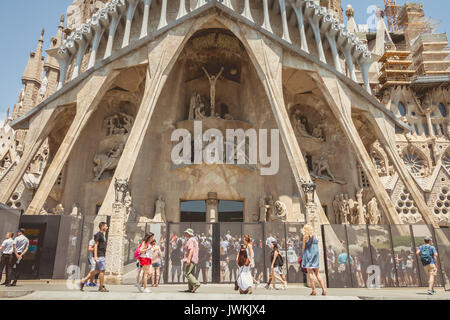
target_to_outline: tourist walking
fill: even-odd
[[[184,263],[184,275],[188,282],[188,288],[185,292],[195,293],[200,286],[200,282],[196,279],[194,274],[195,268],[198,263],[198,256],[199,248],[198,241],[194,237],[194,231],[191,229],[187,229],[185,232],[185,236],[187,240],[184,246],[184,259],[182,260]]]
[[[150,270],[152,263],[153,252],[153,248],[152,243],[154,239],[154,233],[146,234],[141,245],[140,244],[139,251],[140,254],[139,258],[140,264],[143,269],[142,281],[136,285],[140,292],[151,293],[151,290],[147,286],[148,282],[148,278],[150,275]],[[145,288],[142,291],[142,285]]]
[[[236,262],[238,266],[238,277],[236,281],[237,286],[239,290],[240,294],[252,294],[252,288],[254,281],[251,271],[251,261],[248,255],[247,249],[245,245],[242,245],[239,253],[237,257]]]
[[[182,239],[178,239],[177,241],[176,239],[176,246],[172,251],[171,256],[170,254],[171,266],[171,270],[172,282],[175,283],[175,279],[177,276],[178,281],[176,282],[180,283],[181,281],[182,268],[183,250],[182,252],[183,243]]]
[[[95,271],[95,268],[96,264],[94,258],[94,252],[95,240],[91,239],[88,244],[88,260],[89,270],[91,271]],[[85,283],[85,286],[97,287],[99,285],[97,284],[98,278],[98,273],[97,273],[88,280],[89,281]]]
[[[152,255],[152,263],[150,276],[152,283],[152,287],[157,287],[159,286],[160,278],[160,272],[162,264],[162,253],[160,248],[157,244],[156,240],[153,240],[152,243],[153,248]]]
[[[94,236],[94,255],[95,269],[92,271],[90,271],[87,277],[81,281],[80,286],[80,290],[83,291],[86,281],[92,278],[98,274],[99,276],[99,292],[109,292],[104,285],[104,277],[106,269],[106,253],[107,245],[106,232],[108,229],[108,225],[104,222],[99,223],[99,231]]]
[[[14,244],[13,267],[13,269],[15,264],[15,272],[13,272],[13,277],[14,279],[12,281],[11,286],[16,286],[17,282],[20,277],[22,270],[23,263],[21,263],[23,260],[23,256],[27,253],[29,246],[29,241],[24,234],[25,230],[21,228],[17,232],[17,236],[14,240]]]
[[[282,270],[284,263],[284,261],[277,242],[272,242],[271,245],[272,250],[271,253],[271,259],[270,276],[269,281],[266,285],[266,289],[270,289],[270,284],[272,283],[273,284],[273,288],[276,289],[276,280],[278,280],[283,283],[283,287],[281,288],[286,291],[288,287],[287,282]]]
[[[315,275],[322,289],[322,295],[326,296],[326,291],[322,280],[319,273],[319,251],[318,240],[314,233],[313,227],[307,223],[302,230],[303,236],[303,249],[302,268],[306,269],[308,274],[312,290],[311,295],[315,296],[316,295],[314,274]]]
[[[6,269],[6,275],[5,282],[1,284],[7,286],[7,287],[11,286],[10,282],[11,282],[12,271],[14,259],[13,257],[14,253],[14,241],[13,239],[14,233],[9,231],[6,235],[5,239],[2,243],[0,247],[1,258],[0,261],[0,283],[2,278],[3,270]]]
[[[431,245],[432,239],[428,236],[424,238],[424,244],[419,247],[416,252],[417,255],[420,256],[421,261],[428,278],[428,285],[429,285],[427,293],[430,295],[436,294],[434,287],[435,278],[437,275],[436,259],[438,255],[437,251],[435,247]]]
[[[250,268],[252,276],[253,277],[253,275],[255,267],[255,253],[253,249],[253,242],[250,236],[251,235],[244,235],[243,240],[247,255],[250,261]],[[255,289],[258,287],[256,286],[260,283],[254,278],[253,278],[253,282],[255,285]]]

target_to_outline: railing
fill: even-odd
[[[233,7],[230,0],[198,0],[197,5],[192,7],[189,13],[184,0],[179,1],[177,17],[172,21],[168,21],[168,0],[162,0],[160,8],[151,5],[153,0],[111,0],[105,7],[95,14],[84,24],[64,40],[61,46],[56,50],[48,52],[54,55],[60,65],[60,77],[58,90],[64,85],[70,65],[73,64],[72,73],[69,80],[75,79],[83,72],[82,67],[83,58],[89,47],[91,48],[86,71],[93,67],[98,62],[111,56],[118,40],[117,36],[120,20],[125,19],[125,25],[120,49],[128,47],[132,41],[131,32],[132,26],[137,24],[141,26],[139,40],[147,37],[151,33],[150,26],[151,10],[160,10],[158,26],[151,32],[156,32],[189,14],[194,13],[207,5],[230,9],[248,22],[255,24],[249,0],[243,0],[243,10]],[[293,44],[291,33],[296,23],[299,31],[299,49],[307,53],[312,53],[308,47],[305,31],[305,27],[309,24],[313,32],[317,50],[316,54],[322,63],[328,63],[324,51],[322,39],[327,39],[330,46],[333,67],[340,73],[345,74],[339,57],[343,56],[349,71],[350,78],[357,83],[355,64],[359,65],[363,78],[366,90],[370,93],[369,77],[369,70],[371,63],[371,52],[355,34],[351,32],[334,16],[334,12],[319,5],[318,1],[312,0],[277,0],[279,10],[269,7],[269,0],[252,0],[258,4],[262,1],[264,22],[259,26],[277,37],[273,30],[271,19],[276,14],[282,23],[282,36],[280,40]],[[143,13],[140,17],[142,21],[136,21],[136,9],[140,3],[143,3]],[[294,25],[290,27],[288,19],[288,12],[295,14]],[[103,57],[99,56],[99,49],[101,45],[105,47]],[[103,37],[106,33],[107,37]]]

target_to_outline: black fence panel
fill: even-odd
[[[306,283],[306,275],[302,271],[299,262],[299,258],[301,258],[303,253],[302,250],[302,231],[304,224],[296,223],[285,223],[287,239],[286,241],[287,257],[286,261],[287,263],[287,279],[289,283]]]
[[[381,274],[380,277],[380,283],[381,287],[394,287],[398,286],[397,268],[395,262],[395,255],[393,249],[391,238],[390,230],[388,225],[368,225],[370,247],[373,265],[379,265]],[[367,274],[365,270],[363,269],[365,274]]]
[[[349,253],[349,259],[352,287],[359,288],[366,287],[367,278],[366,273],[368,265],[373,265],[369,243],[368,230],[366,225],[346,225]]]
[[[333,288],[347,288],[352,287],[352,281],[349,260],[347,234],[345,225],[323,225],[323,235],[326,258],[326,268],[328,287]]]
[[[439,255],[438,272],[440,272],[442,276],[444,282],[447,289],[450,285],[450,279],[449,281],[450,275],[450,229],[435,229],[435,241],[437,245],[437,248]]]

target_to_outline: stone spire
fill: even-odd
[[[44,65],[44,74],[45,72],[43,83],[39,93],[39,98],[41,101],[52,95],[56,90],[58,85],[59,75],[59,65],[56,59],[51,55],[47,55],[46,61]],[[60,22],[56,36],[57,37],[52,37],[49,50],[59,47],[62,44],[64,31],[64,27],[65,15],[61,14]]]
[[[30,57],[27,64],[22,78],[22,82],[24,86],[19,95],[18,103],[13,113],[13,117],[14,119],[23,115],[33,108],[36,104],[39,89],[40,89],[42,81],[42,73],[44,61],[43,52],[43,45],[44,41],[43,39],[45,30],[42,29],[41,35],[35,52],[30,52]]]
[[[358,28],[355,21],[354,16],[354,12],[355,14],[353,7],[350,5],[348,5],[346,9],[345,13],[348,19],[347,28],[349,31],[354,33],[358,32]]]

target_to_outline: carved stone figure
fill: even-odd
[[[134,120],[134,118],[124,113],[120,113],[115,115],[108,117],[104,120],[104,127],[106,127],[107,131],[107,136],[120,135],[128,135],[131,131]]]
[[[106,154],[99,154],[95,156],[93,162],[97,165],[94,169],[94,174],[95,176],[93,181],[99,181],[103,173],[108,170],[114,170],[117,166],[124,149],[124,143],[122,143],[117,146],[113,148]]]
[[[54,208],[56,209],[53,209],[53,213],[56,215],[64,215],[64,208],[62,204],[61,203],[59,204]]]
[[[128,179],[125,180],[119,179],[116,178],[115,183],[115,202],[125,204],[125,199],[126,195],[129,190],[129,188]]]
[[[202,67],[202,68],[206,75],[210,83],[210,92],[211,106],[210,111],[211,109],[211,117],[215,117],[216,116],[215,107],[216,87],[217,80],[219,79],[222,74],[224,70],[224,68],[222,67],[218,75],[214,76],[215,75],[210,75],[204,67]]]
[[[380,224],[381,220],[381,215],[378,206],[377,200],[374,196],[372,199],[367,205],[366,223],[368,224],[375,225]]]
[[[323,125],[317,125],[314,129],[312,135],[313,137],[321,140],[325,140],[324,132],[323,127]]]
[[[287,209],[286,204],[280,201],[276,201],[275,204],[275,209],[271,216],[271,220],[274,221],[285,221],[287,217]]]
[[[80,211],[77,204],[74,204],[72,210],[72,211],[70,215],[76,217],[80,215]]]
[[[48,80],[47,76],[45,76],[42,82],[39,92],[39,97],[40,101],[43,101],[45,97],[47,91],[48,85]]]
[[[126,210],[127,216],[129,216],[132,210],[132,198],[129,191],[127,191],[124,199],[124,203]]]
[[[354,224],[364,224],[365,222],[366,211],[366,207],[363,203],[363,189],[362,189],[356,194],[357,202],[357,208],[356,210],[357,214],[354,220]]]
[[[341,224],[345,222],[341,219],[340,201],[339,196],[340,195],[336,195],[332,203],[333,208],[335,215],[336,222],[337,224]]]
[[[266,221],[271,221],[271,218],[274,214],[276,209],[275,208],[275,204],[272,194],[271,196],[270,194],[269,199],[267,202],[266,209],[267,209],[266,214]]]
[[[322,157],[314,162],[313,170],[313,174],[317,177],[320,178],[327,177],[323,175],[328,175],[331,179],[331,181],[337,181],[331,171],[328,160],[326,159],[322,156]]]
[[[159,196],[155,203],[155,214],[153,219],[152,222],[157,222],[159,223],[166,222],[165,206],[166,204],[164,198],[161,196]]]
[[[264,197],[261,197],[258,204],[259,206],[259,222],[266,222],[267,210],[266,202]]]

